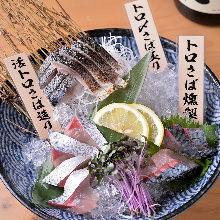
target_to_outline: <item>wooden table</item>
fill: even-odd
[[[173,0],[149,0],[157,28],[160,35],[174,41],[177,41],[179,35],[205,35],[205,57],[206,63],[220,80],[220,27],[213,27],[203,26],[192,22],[183,17],[177,10]],[[123,4],[129,1],[123,0],[60,0],[60,2],[64,8],[79,25],[85,30],[101,28],[130,28]],[[177,220],[220,220],[220,180],[214,185],[214,186],[198,203],[181,215],[175,218]],[[0,183],[0,220],[36,220],[40,219],[20,204],[9,192],[5,187],[1,181]],[[57,4],[52,0],[46,0],[47,4],[52,5]]]

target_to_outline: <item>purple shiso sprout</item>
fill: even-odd
[[[139,216],[142,214],[147,217],[151,217],[153,213],[154,216],[155,214],[155,206],[159,206],[159,204],[153,204],[153,202],[150,195],[144,186],[143,180],[140,173],[141,169],[141,164],[144,158],[144,150],[145,146],[144,146],[139,156],[138,155],[137,163],[135,163],[135,157],[131,155],[126,155],[126,158],[131,158],[131,159],[125,162],[121,161],[116,163],[116,170],[119,172],[112,177],[113,183],[115,186],[119,191],[126,201],[127,204],[130,210],[130,211],[132,218],[136,212]]]

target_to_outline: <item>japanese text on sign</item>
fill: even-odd
[[[198,122],[203,123],[204,88],[204,36],[180,36],[179,39],[179,111],[190,118]]]
[[[159,36],[157,32],[156,28],[151,12],[150,8],[148,4],[147,0],[139,0],[131,2],[125,4],[125,6],[129,19],[132,28],[137,44],[141,57],[145,56],[149,50],[152,50],[152,55],[150,63],[150,69],[154,69],[158,71],[162,71],[167,67],[167,63],[166,59],[160,40]]]
[[[21,53],[11,57],[5,58],[4,62],[14,82],[18,92],[21,97],[26,108],[40,137],[40,138],[44,139],[48,137],[48,133],[47,130],[50,129],[57,131],[61,131],[61,128],[58,122],[54,122],[52,117],[53,109],[48,100],[39,86],[37,77],[35,71],[30,63],[29,59],[25,53]]]

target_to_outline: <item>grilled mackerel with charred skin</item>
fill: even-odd
[[[79,83],[88,88],[95,96],[101,100],[105,98],[118,88],[123,88],[128,84],[120,76],[119,72],[123,72],[122,68],[119,65],[111,56],[107,51],[88,37],[84,37],[83,39],[73,42],[71,49],[65,46],[60,49],[55,51],[48,56],[44,63],[40,68],[38,72],[39,82],[40,86],[44,91],[46,95],[50,100],[53,104],[57,104],[63,98],[66,93],[71,94],[73,93],[69,91],[74,91],[74,87]]]
[[[116,72],[116,71],[106,60],[95,51],[90,48],[90,47],[79,41],[75,41],[71,46],[71,49],[74,50],[78,51],[81,53],[82,53],[88,57],[100,68],[103,73],[107,74],[108,78],[118,86],[123,88],[125,87],[127,83],[122,79],[120,77],[119,72]]]
[[[94,94],[101,99],[107,95],[107,93],[106,92],[96,80],[90,72],[80,63],[72,59],[68,59],[67,57],[61,56],[57,51],[55,54],[55,51],[52,55],[52,65],[59,70],[59,69],[66,73],[67,73],[74,76],[79,82],[85,86]]]
[[[118,63],[104,48],[98,44],[93,40],[89,37],[88,36],[84,36],[79,40],[82,42],[87,45],[93,50],[97,52],[100,56],[104,58],[111,67],[116,70],[119,74],[124,75],[126,74],[122,68]]]

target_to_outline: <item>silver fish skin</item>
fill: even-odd
[[[56,89],[57,90],[55,90],[51,93],[50,94],[48,97],[51,102],[52,102],[54,106],[55,105],[61,101],[62,99],[71,88],[77,86],[79,83],[73,76],[70,75],[66,76]]]
[[[49,136],[50,142],[53,148],[56,150],[63,151],[61,152],[72,154],[78,156],[82,156],[94,158],[99,152],[99,150],[98,149],[94,147],[80,142],[74,139],[62,134],[57,132],[49,131]]]
[[[55,199],[50,200],[47,202],[54,204],[60,205],[64,205],[64,204],[74,193],[80,185],[85,179],[89,177],[89,172],[87,168],[82,169],[78,170],[77,170],[71,173],[66,182],[64,186],[64,194],[59,197]]]
[[[44,182],[48,184],[56,186],[69,175],[74,171],[78,169],[84,168],[89,161],[90,159],[90,157],[81,156],[77,156],[72,158],[71,158],[64,161],[58,166],[48,175],[42,180]]]

